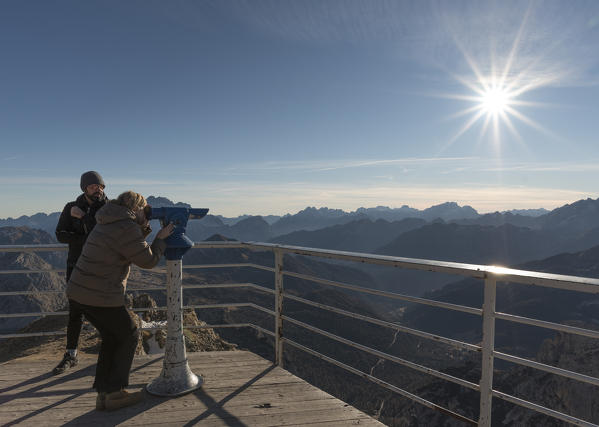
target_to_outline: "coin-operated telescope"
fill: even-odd
[[[165,353],[161,374],[146,386],[146,390],[152,394],[160,396],[178,396],[188,393],[201,387],[203,383],[203,376],[194,374],[189,367],[187,359],[183,332],[182,265],[182,257],[193,246],[193,242],[184,234],[188,219],[202,219],[207,213],[209,209],[197,209],[182,207],[172,207],[152,208],[148,206],[144,210],[147,219],[159,219],[163,227],[171,223],[175,225],[173,233],[165,240],[167,247],[165,253],[167,264],[167,337],[165,347]]]
[[[163,227],[172,222],[175,227],[173,232],[165,241],[167,247],[165,254],[167,260],[181,260],[184,254],[193,246],[193,242],[184,234],[187,223],[189,219],[201,219],[208,213],[209,209],[203,208],[169,207],[153,208],[148,205],[144,210],[147,220],[158,219]]]

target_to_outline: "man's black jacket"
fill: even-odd
[[[103,195],[101,199],[90,206],[87,201],[84,194],[81,194],[75,201],[67,203],[64,208],[59,219],[56,229],[56,237],[59,242],[69,244],[69,249],[67,263],[67,270],[72,270],[76,263],[82,251],[83,246],[88,235],[96,225],[95,214],[107,201],[106,197]],[[71,216],[71,207],[78,206],[85,214],[81,219]]]

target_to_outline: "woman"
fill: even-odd
[[[129,312],[125,306],[125,291],[131,263],[143,268],[153,268],[159,261],[166,248],[165,238],[173,232],[173,223],[160,230],[151,246],[144,240],[151,230],[144,214],[144,208],[147,204],[143,196],[132,191],[127,191],[101,208],[96,215],[97,224],[89,235],[85,245],[73,271],[67,286],[67,296],[84,314],[87,319],[100,333],[102,340],[97,363],[95,380],[93,386],[98,393],[96,410],[111,410],[131,405],[143,400],[143,392],[129,393],[124,389],[128,384],[129,373],[138,339],[138,330]]]

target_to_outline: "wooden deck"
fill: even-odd
[[[349,425],[382,426],[379,422],[345,403],[252,353],[244,351],[188,353],[190,369],[204,377],[205,385],[195,392],[176,398],[164,398],[147,395],[145,401],[135,406],[111,412],[94,410],[96,394],[91,388],[95,371],[95,356],[84,356],[77,368],[62,375],[52,376],[49,372],[57,360],[33,356],[14,360],[0,364],[0,425],[25,425],[42,426],[59,425],[76,426],[80,425],[111,426],[117,425],[236,426],[345,426]],[[162,356],[143,356],[135,358],[130,379],[130,389],[141,389],[161,372]]]

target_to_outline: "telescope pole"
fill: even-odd
[[[189,368],[186,353],[185,343],[183,333],[183,311],[182,288],[182,259],[167,260],[167,336],[162,371],[159,377],[153,380],[146,388],[150,394],[161,396],[178,396],[188,393],[201,387],[203,383],[203,378],[194,374]]]

